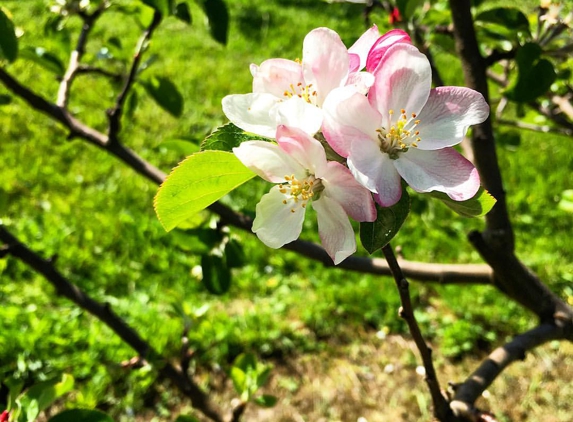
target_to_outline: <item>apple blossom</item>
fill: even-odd
[[[327,95],[335,88],[348,85],[365,95],[374,81],[370,73],[360,71],[366,66],[368,54],[373,45],[381,38],[377,26],[368,29],[348,51],[337,33],[327,28],[316,28],[304,38],[302,61],[293,61],[279,58],[266,60],[259,66],[252,64],[250,70],[253,77],[253,92],[249,94],[238,94],[226,96],[222,102],[224,112],[231,122],[244,130],[274,139],[277,126],[281,124],[300,128],[312,135],[320,130],[322,123],[322,105]]]
[[[327,161],[325,151],[321,143],[300,129],[280,125],[277,129],[277,144],[264,141],[247,141],[232,150],[242,163],[264,179],[277,185],[271,188],[270,192],[264,195],[256,207],[256,216],[252,229],[263,243],[272,248],[278,248],[298,238],[302,230],[306,207],[310,203],[317,214],[318,228],[322,244],[336,265],[356,251],[355,235],[348,216],[358,221],[373,222],[376,218],[376,212],[371,193],[357,182],[347,168],[338,162]]]
[[[409,43],[399,42],[387,48],[374,72],[375,81],[367,97],[344,87],[332,91],[324,103],[323,135],[336,152],[347,159],[348,167],[359,182],[373,192],[375,200],[382,206],[393,206],[401,197],[401,177],[417,192],[441,191],[456,201],[468,200],[475,195],[480,185],[479,176],[473,164],[451,147],[461,142],[470,125],[482,123],[489,115],[489,108],[482,95],[471,89],[460,87],[442,87],[431,90],[431,69],[427,58]]]

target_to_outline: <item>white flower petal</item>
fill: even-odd
[[[355,235],[348,217],[340,204],[334,200],[326,196],[322,196],[320,199],[312,202],[313,207],[317,213],[318,227],[321,241],[325,249],[336,265],[341,262],[356,251],[356,244]]]
[[[404,179],[415,191],[422,192],[438,191],[446,193],[452,200],[461,201],[472,198],[477,192],[480,186],[480,181],[478,173],[472,163],[451,147],[433,151],[425,151],[414,148],[410,148],[406,153],[400,154],[398,159],[394,161],[397,170]]]
[[[302,67],[299,63],[290,60],[277,58],[264,61],[259,67],[251,65],[251,72],[253,75],[253,93],[269,93],[279,98],[285,98],[284,91],[290,91],[299,84],[304,84],[304,80],[303,76]]]
[[[376,209],[373,201],[371,192],[357,182],[348,168],[338,162],[330,161],[322,174],[316,176],[321,178],[324,189],[320,197],[327,196],[339,203],[347,214],[355,220],[361,222],[366,221],[371,222],[376,219]]]
[[[431,86],[431,69],[428,59],[413,46],[405,43],[396,43],[388,49],[374,74],[376,79],[374,85],[370,90],[368,98],[371,104],[382,114],[385,125],[389,126],[389,111],[394,110],[395,117],[399,116],[400,110],[404,109],[409,116],[412,112],[418,115],[429,97]]]
[[[261,177],[266,180],[273,183],[281,183],[285,182],[285,176],[294,174],[298,178],[302,178],[306,176],[305,169],[295,159],[285,152],[276,144],[264,141],[245,141],[238,147],[233,148],[233,152],[242,163]]]
[[[310,135],[313,135],[320,130],[323,120],[323,110],[297,97],[279,103],[276,109],[276,124],[300,128]]]
[[[360,60],[359,66],[357,70],[363,69],[366,65],[367,58],[369,52],[372,47],[380,37],[380,33],[376,25],[374,25],[361,35],[361,36],[348,50],[349,53],[354,54],[358,56]]]
[[[252,230],[264,244],[272,248],[278,248],[297,239],[301,233],[305,214],[305,209],[291,200],[285,205],[282,201],[288,198],[285,194],[280,193],[279,186],[274,186],[268,194],[264,195],[256,207],[256,217],[253,223]]]
[[[366,95],[371,87],[373,86],[375,80],[374,75],[368,72],[353,72],[355,73],[350,73],[346,85],[351,86],[358,92],[363,95]]]
[[[318,105],[320,106],[330,91],[335,88],[345,84],[349,70],[349,60],[348,51],[337,33],[327,28],[317,28],[309,33],[305,38],[303,44],[303,55],[302,64],[305,81],[308,86],[310,83],[317,92]]]
[[[326,155],[324,148],[321,143],[300,129],[292,127],[282,126],[277,127],[277,141],[281,149],[287,154],[298,162],[304,168],[308,170],[312,174],[320,174],[327,164]]]
[[[455,145],[461,142],[467,131],[469,126],[481,123],[486,120],[489,114],[489,106],[481,94],[471,89],[462,87],[441,87],[432,90],[424,107],[417,117],[421,121],[416,130],[420,130],[420,138],[423,140],[418,143],[419,150],[433,150]]]
[[[223,112],[231,122],[245,131],[271,138],[275,138],[276,128],[276,117],[274,113],[274,109],[278,101],[277,98],[270,94],[250,93],[252,94],[242,94],[230,95],[223,98],[222,103]]]

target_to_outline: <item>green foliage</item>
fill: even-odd
[[[97,410],[81,409],[70,409],[57,414],[50,418],[47,422],[113,422],[113,419],[108,415],[102,412]]]
[[[477,193],[470,199],[463,201],[454,201],[445,194],[441,192],[433,191],[427,194],[427,195],[438,199],[458,214],[464,217],[480,217],[485,215],[492,209],[497,200],[482,187],[481,186]]]
[[[153,98],[160,107],[175,117],[179,117],[183,114],[184,100],[182,95],[179,91],[177,87],[170,79],[163,77],[154,77],[147,81],[141,82],[149,95]]]
[[[532,43],[527,43],[518,50],[516,58],[518,72],[517,76],[504,94],[510,99],[517,102],[527,102],[532,101],[547,91],[556,79],[556,74],[552,63],[548,59],[541,58],[542,50],[538,44]]]
[[[210,150],[216,150],[232,152],[232,149],[239,146],[243,142],[253,140],[269,140],[263,137],[246,132],[236,126],[232,123],[229,123],[218,128],[201,143],[201,151]]]
[[[382,207],[376,204],[377,214],[377,219],[373,222],[364,222],[360,223],[360,237],[363,247],[371,254],[383,247],[387,244],[397,235],[399,230],[406,219],[410,211],[410,197],[403,185],[402,191],[402,195],[399,201],[394,205],[390,207]]]
[[[502,26],[507,29],[511,30],[524,31],[529,32],[529,22],[527,18],[518,8],[498,7],[480,13],[476,15],[475,20],[485,22],[497,24]]]
[[[218,42],[224,45],[227,44],[229,25],[229,12],[226,3],[222,0],[197,0],[198,3],[203,10],[208,20],[211,36]]]
[[[33,47],[27,46],[20,51],[20,57],[29,60],[38,64],[47,70],[59,76],[63,75],[65,71],[64,63],[55,55],[47,51],[41,47]]]
[[[18,40],[16,36],[14,25],[10,17],[10,14],[7,9],[0,7],[0,59],[5,59],[12,63],[17,58],[18,52]]]
[[[254,354],[248,353],[243,353],[236,358],[230,370],[230,376],[236,391],[240,395],[242,402],[247,402],[252,401],[262,407],[273,407],[277,401],[277,397],[266,395],[255,397],[255,393],[267,383],[271,372],[271,367],[262,364],[258,362]]]
[[[237,187],[256,175],[248,169],[231,153],[220,151],[203,151],[187,158],[174,169],[161,186],[154,200],[154,205],[159,219],[166,230],[170,231],[180,223],[201,211]]]

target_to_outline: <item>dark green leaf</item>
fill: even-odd
[[[411,19],[417,8],[421,7],[424,3],[424,0],[397,0],[396,4],[398,8],[403,19],[407,20]]]
[[[125,109],[125,115],[128,119],[132,120],[136,109],[137,109],[139,102],[139,95],[137,91],[136,90],[132,90],[127,99]]]
[[[245,254],[240,243],[234,239],[230,239],[225,246],[224,252],[226,260],[227,266],[230,268],[239,268],[245,265],[246,259]]]
[[[180,415],[176,418],[175,422],[199,422],[199,420],[192,416],[186,415]]]
[[[497,24],[511,30],[518,30],[529,31],[529,22],[526,16],[519,10],[515,8],[511,8],[499,7],[482,12],[477,15],[475,19],[479,21]]]
[[[540,46],[534,43],[527,43],[520,48],[517,53],[516,58],[518,74],[514,81],[506,91],[505,94],[509,99],[518,102],[527,102],[532,101],[549,90],[556,78],[556,74],[553,66],[549,60],[540,58],[542,51]]]
[[[198,254],[206,254],[213,250],[218,245],[221,243],[223,236],[219,231],[212,229],[199,228],[197,229],[180,230],[182,229],[174,230],[171,234],[171,238],[178,247],[184,251],[191,252]]]
[[[184,101],[183,97],[173,82],[167,78],[163,77],[155,77],[143,83],[144,86],[149,95],[153,98],[160,107],[175,117],[180,117],[183,111]]]
[[[209,27],[211,35],[216,41],[224,45],[227,43],[229,22],[229,15],[227,7],[223,0],[197,0],[199,4],[202,8],[206,15],[209,23]]]
[[[425,194],[442,201],[446,205],[461,216],[468,217],[479,217],[485,215],[492,209],[497,200],[482,187],[479,190],[473,198],[465,201],[455,201],[450,198],[444,193],[435,191]]]
[[[24,47],[20,52],[21,57],[32,61],[38,64],[48,70],[60,76],[64,75],[65,67],[62,61],[55,55],[47,51],[41,47]]]
[[[233,147],[238,147],[243,142],[253,140],[270,140],[258,135],[251,134],[239,128],[232,123],[229,123],[218,128],[209,135],[201,144],[201,151],[210,150],[218,150],[231,152]]]
[[[141,0],[143,3],[151,7],[162,14],[164,17],[169,16],[171,11],[170,8],[170,1],[168,0]]]
[[[496,131],[496,141],[499,145],[503,145],[509,149],[514,149],[518,147],[521,143],[521,133],[516,130],[505,130],[501,129],[501,130]]]
[[[70,409],[55,415],[48,420],[48,422],[113,422],[113,419],[108,415],[102,412],[97,410],[87,409]]]
[[[259,396],[254,399],[254,403],[262,407],[267,408],[271,408],[275,406],[278,400],[277,397],[270,395],[261,395],[263,396]]]
[[[15,33],[14,25],[11,19],[11,15],[7,9],[0,7],[0,59],[4,58],[10,62],[15,61],[18,55],[18,40]]]
[[[11,104],[12,100],[11,96],[4,94],[0,94],[0,106],[5,105]]]
[[[258,374],[257,379],[257,388],[259,388],[263,387],[267,383],[272,372],[272,367],[269,366],[265,368]]]
[[[231,277],[230,271],[221,257],[214,255],[202,255],[201,259],[202,275],[202,282],[208,291],[212,294],[221,295],[225,293],[230,289]]]
[[[255,355],[251,353],[242,353],[237,357],[233,363],[233,366],[239,368],[246,373],[255,370],[257,366],[257,363]]]
[[[410,210],[410,201],[409,196],[404,186],[402,192],[402,196],[396,204],[390,207],[382,207],[377,204],[377,220],[371,223],[367,222],[360,223],[360,238],[363,245],[370,254],[383,247],[395,236],[405,220]]]
[[[176,7],[174,15],[176,17],[182,21],[188,24],[192,24],[192,18],[188,4],[184,2],[177,4]]]

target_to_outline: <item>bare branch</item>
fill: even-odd
[[[502,125],[511,126],[516,128],[545,133],[551,133],[559,135],[573,136],[573,129],[558,128],[546,125],[537,125],[523,122],[519,121],[514,121],[498,118],[497,122]]]
[[[552,340],[559,339],[573,340],[573,325],[563,326],[548,323],[540,325],[529,331],[517,336],[505,345],[494,350],[488,357],[462,384],[457,385],[454,400],[450,403],[450,407],[455,415],[471,420],[476,411],[474,407],[475,402],[483,392],[502,372],[506,367],[517,360],[524,360],[526,352]]]
[[[103,68],[98,67],[89,65],[85,65],[79,64],[77,68],[77,74],[98,74],[109,78],[118,81],[122,80],[123,76],[119,73],[115,73]]]
[[[111,309],[110,304],[101,304],[92,298],[58,272],[51,261],[42,258],[23,244],[2,225],[0,225],[0,240],[5,243],[4,249],[10,254],[23,262],[45,277],[48,282],[56,289],[57,294],[66,297],[77,305],[91,314],[111,328],[121,339],[132,347],[141,357],[157,367],[161,374],[171,380],[191,401],[194,407],[202,412],[212,420],[216,422],[223,422],[223,418],[210,402],[208,396],[190,379],[182,374],[180,370],[172,365],[156,351],[131,327]]]
[[[404,275],[389,243],[381,249],[382,250],[390,268],[398,289],[402,306],[400,309],[399,314],[407,323],[413,339],[420,353],[426,373],[425,380],[431,393],[435,416],[438,420],[443,421],[447,419],[450,412],[446,397],[442,394],[432,361],[432,349],[428,347],[423,337],[420,329],[415,317],[409,291],[409,284]]]

